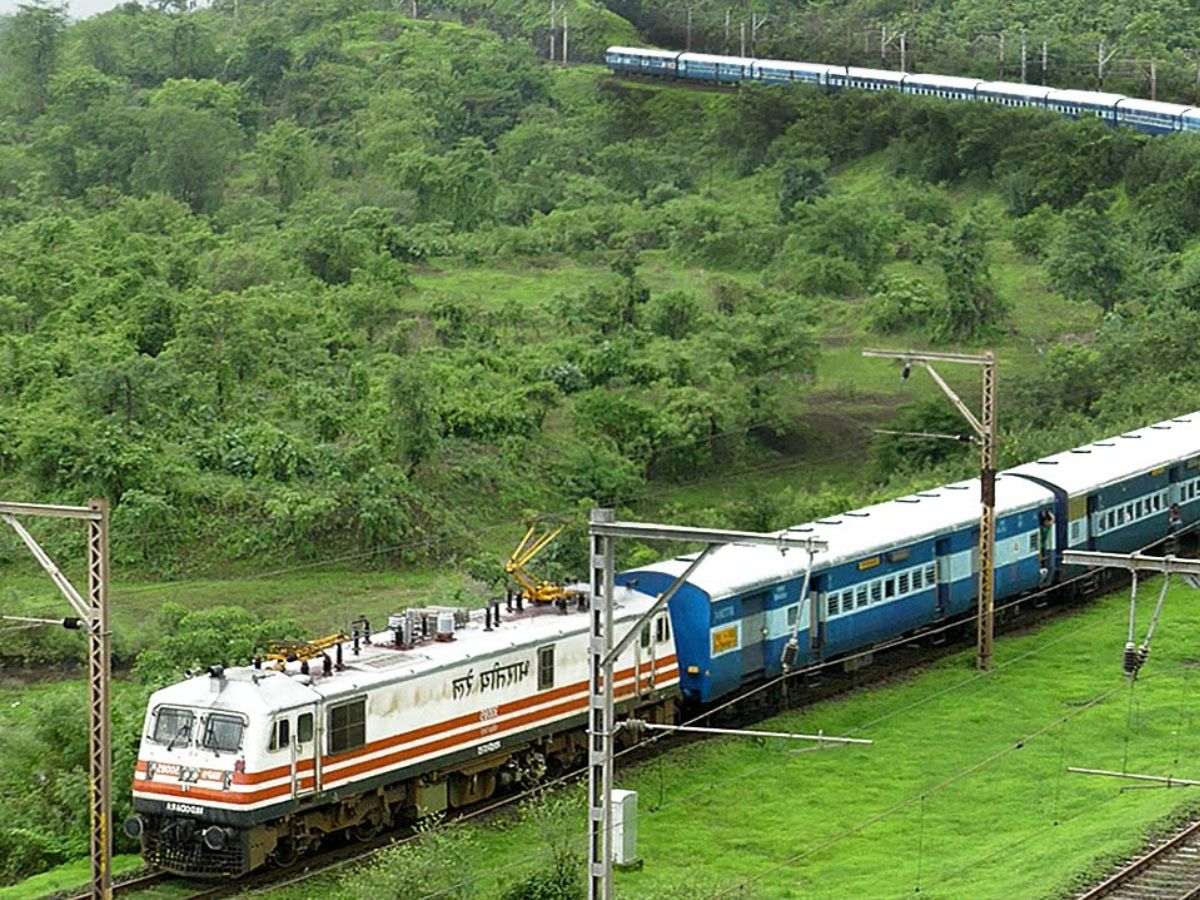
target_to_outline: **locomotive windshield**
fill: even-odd
[[[190,710],[172,707],[164,707],[159,709],[156,716],[153,738],[158,743],[177,745],[190,742],[192,728],[195,716]]]
[[[207,718],[201,743],[204,748],[217,751],[230,752],[237,751],[241,745],[243,730],[243,724],[242,720],[233,716],[217,714],[211,714]]]

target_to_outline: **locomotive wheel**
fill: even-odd
[[[380,822],[367,820],[359,823],[351,828],[352,837],[359,842],[368,842],[377,836],[382,831],[382,825]]]
[[[270,858],[273,864],[280,868],[289,868],[297,863],[300,857],[299,849],[296,843],[291,837],[280,839]]]

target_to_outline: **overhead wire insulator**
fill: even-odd
[[[793,669],[798,653],[798,643],[794,635],[785,645],[782,652],[781,662],[783,671],[787,673]]]
[[[1123,659],[1123,668],[1124,674],[1128,677],[1134,676],[1140,666],[1139,655],[1134,642],[1130,641],[1125,644]]]
[[[1144,665],[1148,658],[1150,650],[1149,642],[1145,642],[1139,647],[1137,653],[1137,664],[1139,669]]]

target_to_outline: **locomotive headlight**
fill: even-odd
[[[158,765],[153,761],[148,761],[146,769],[146,780],[153,780]]]

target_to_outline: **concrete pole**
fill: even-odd
[[[612,613],[614,562],[614,539],[595,535],[591,539],[591,591],[589,659],[590,663],[589,736],[589,838],[588,900],[612,900],[612,818],[610,801],[613,779],[613,662],[604,663],[612,646]],[[614,510],[598,508],[591,511],[590,524],[614,522]]]

